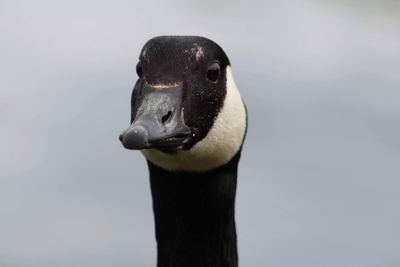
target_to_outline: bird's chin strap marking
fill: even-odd
[[[233,78],[230,66],[226,67],[226,84],[227,90],[223,105],[212,127],[204,138],[193,146],[190,150],[184,151],[180,151],[175,154],[168,154],[155,149],[147,149],[142,151],[146,158],[155,165],[167,170],[174,171],[207,171],[223,165],[229,162],[237,153],[240,149],[246,132],[246,111],[240,95]]]

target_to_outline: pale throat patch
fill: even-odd
[[[174,171],[207,171],[223,165],[227,163],[234,157],[241,147],[244,137],[246,129],[246,111],[240,95],[233,78],[230,66],[226,68],[226,82],[227,90],[222,107],[212,127],[204,138],[193,146],[190,150],[184,151],[180,151],[176,154],[168,154],[155,149],[147,149],[141,151],[149,161],[158,166],[167,170]]]

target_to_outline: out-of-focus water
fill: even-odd
[[[176,1],[1,1],[0,6],[0,72],[0,267],[93,266],[155,266],[155,240],[147,168],[141,154],[123,149],[117,135],[129,124],[130,94],[136,78],[135,67],[140,48],[150,38],[157,35],[203,35],[216,41],[224,48],[232,63],[235,78],[249,111],[249,130],[241,162],[237,201],[237,218],[241,266],[252,267],[325,266],[340,267],[394,267],[400,265],[400,74],[400,1],[294,1]]]

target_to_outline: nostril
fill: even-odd
[[[119,139],[122,143],[123,141],[123,134],[120,134],[119,137]]]
[[[163,124],[171,117],[172,113],[171,111],[167,111],[169,112],[161,118],[161,120],[162,124]]]

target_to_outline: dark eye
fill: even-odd
[[[136,66],[136,72],[140,79],[141,78],[143,74],[142,65],[141,67],[141,62],[139,61]]]
[[[207,79],[212,82],[215,83],[216,83],[220,75],[220,67],[219,63],[215,62],[209,66],[207,72]]]

